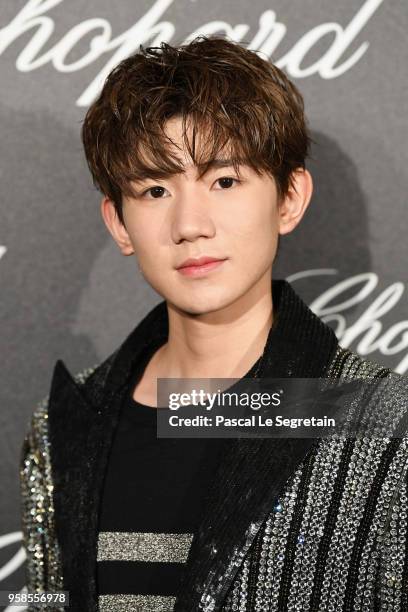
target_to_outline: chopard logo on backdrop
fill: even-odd
[[[56,71],[67,73],[78,71],[96,61],[104,54],[112,53],[105,65],[76,101],[77,106],[89,106],[98,94],[107,75],[121,60],[139,49],[140,44],[158,45],[162,41],[170,42],[178,37],[174,23],[163,18],[166,11],[174,4],[176,0],[156,0],[145,14],[127,30],[114,37],[110,21],[97,17],[84,20],[73,27],[57,42],[45,48],[55,29],[55,22],[49,12],[64,0],[29,0],[11,22],[0,30],[0,55],[15,41],[28,32],[32,36],[16,60],[16,69],[22,72],[29,72],[50,63]],[[266,10],[260,15],[258,29],[253,37],[249,32],[250,26],[244,23],[232,24],[222,20],[213,21],[201,25],[187,37],[186,41],[200,34],[208,35],[221,33],[238,42],[245,41],[251,49],[259,52],[262,57],[273,57],[273,61],[293,78],[302,78],[316,74],[325,79],[337,78],[355,65],[367,51],[370,42],[364,41],[353,52],[345,53],[384,0],[367,0],[344,27],[334,21],[319,24],[303,34],[299,40],[281,57],[277,58],[277,50],[287,31],[287,26],[278,20],[274,10]],[[307,65],[305,58],[311,49],[327,36],[327,49],[319,59]],[[83,39],[89,40],[89,48],[83,56],[75,61],[69,61],[68,56]],[[129,13],[134,4],[129,2]],[[194,9],[190,15],[194,18]]]
[[[312,301],[309,306],[317,316],[327,323],[335,323],[334,330],[341,346],[345,348],[355,347],[355,351],[363,357],[377,351],[384,355],[398,355],[408,348],[408,319],[393,323],[386,331],[381,318],[392,310],[399,301],[405,290],[403,282],[394,282],[386,288],[369,303],[364,311],[354,323],[348,323],[346,316],[349,309],[364,303],[377,287],[379,280],[378,275],[373,272],[366,272],[348,278],[335,284]],[[287,280],[296,287],[296,281],[308,277],[324,275],[334,275],[339,272],[334,269],[311,269],[288,276]],[[400,374],[405,374],[408,370],[408,352],[393,370]],[[353,293],[351,297],[344,297],[350,294],[351,289]]]
[[[26,559],[26,552],[24,546],[21,546],[3,566],[0,566],[0,590],[2,581],[4,580],[16,572],[24,563]],[[11,532],[0,536],[0,550],[16,543],[22,541],[22,531],[17,531],[15,532]],[[15,606],[10,606],[3,608],[5,612],[19,612],[27,609],[26,606],[17,607]],[[25,586],[21,590],[22,593],[27,590]],[[17,586],[12,590],[18,590]]]

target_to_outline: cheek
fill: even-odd
[[[265,244],[270,242],[272,237],[278,232],[278,219],[276,209],[269,201],[254,200],[251,202],[246,201],[242,206],[234,209],[234,214],[227,217],[225,226],[227,234],[233,238],[237,245],[247,243],[261,243]]]
[[[169,267],[172,263],[169,259],[169,249],[164,246],[160,246],[159,238],[155,232],[140,231],[135,242],[135,252],[139,268],[149,283],[154,284],[159,281],[163,275],[168,275]]]
[[[139,223],[134,219],[132,225],[129,229],[129,235],[131,239],[133,247],[139,258],[143,258],[151,256],[152,252],[154,252],[157,247],[157,236],[155,236],[154,225],[143,223],[142,219]]]
[[[271,264],[275,256],[277,246],[278,230],[278,220],[275,208],[267,201],[257,201],[252,208],[247,204],[241,212],[230,221],[228,231],[231,238],[232,250],[235,256],[239,260],[241,268],[249,269],[254,271],[258,269],[263,269]]]

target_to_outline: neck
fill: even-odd
[[[180,378],[238,378],[244,376],[262,354],[273,320],[273,308],[270,274],[242,297],[225,308],[199,314],[192,314],[181,310],[168,303],[169,333],[167,343],[163,345],[157,355],[158,376]]]

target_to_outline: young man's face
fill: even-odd
[[[252,291],[259,300],[265,290],[270,292],[272,265],[276,252],[279,234],[292,230],[290,220],[282,221],[282,210],[278,206],[277,191],[274,179],[266,174],[260,176],[250,167],[241,165],[239,178],[232,165],[212,168],[199,180],[197,170],[183,147],[177,154],[183,160],[185,171],[164,180],[147,180],[133,184],[138,197],[123,197],[124,228],[113,214],[112,203],[105,199],[102,203],[102,215],[124,255],[135,254],[140,269],[147,282],[166,300],[183,311],[195,314],[202,314],[223,309]],[[198,258],[205,256],[221,259],[221,263],[205,269],[194,268],[182,271],[178,269],[187,258]],[[181,119],[173,118],[166,124],[166,132],[181,148]],[[229,157],[223,154],[220,159]]]

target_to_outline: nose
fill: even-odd
[[[172,240],[177,244],[184,240],[189,241],[193,241],[201,237],[212,238],[215,234],[215,225],[212,217],[210,203],[206,199],[203,193],[199,193],[197,189],[191,188],[183,190],[183,193],[179,193],[173,207],[171,228],[172,234]]]

